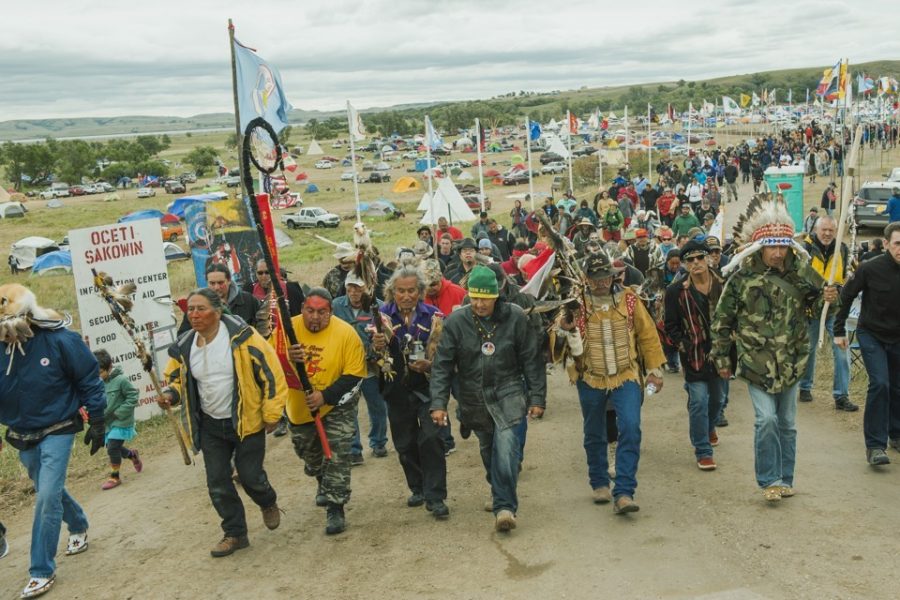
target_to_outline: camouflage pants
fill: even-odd
[[[344,405],[336,407],[324,417],[322,421],[333,455],[332,460],[325,460],[314,422],[298,425],[290,424],[292,441],[296,454],[305,462],[304,473],[315,478],[320,482],[321,489],[328,502],[342,505],[349,501],[351,490],[350,486],[351,468],[350,455],[352,442],[354,437],[358,403],[358,397]]]

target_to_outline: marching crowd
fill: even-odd
[[[477,437],[496,531],[507,532],[517,527],[518,483],[530,421],[545,415],[549,364],[561,363],[575,389],[583,415],[583,441],[592,500],[622,515],[636,512],[642,400],[664,388],[663,370],[683,374],[688,410],[688,433],[699,470],[715,470],[714,451],[735,377],[747,385],[755,413],[754,454],[757,485],[768,503],[794,496],[797,401],[812,401],[820,313],[829,304],[825,329],[833,342],[833,397],[836,410],[858,411],[849,393],[848,319],[854,299],[863,293],[855,334],[869,378],[863,426],[867,461],[875,467],[889,463],[888,446],[900,451],[900,313],[890,308],[900,295],[900,222],[885,227],[882,250],[860,261],[835,239],[836,222],[829,214],[813,219],[808,230],[797,231],[781,197],[756,194],[730,240],[708,235],[722,204],[738,200],[736,180],[757,182],[757,170],[830,149],[830,161],[816,162],[809,175],[840,167],[839,145],[813,131],[799,130],[732,149],[700,153],[679,164],[665,158],[657,165],[655,183],[623,167],[610,187],[579,203],[570,192],[530,213],[517,200],[508,227],[484,212],[467,235],[443,218],[434,228],[420,227],[410,245],[376,263],[374,287],[356,274],[357,247],[340,243],[321,286],[300,286],[258,262],[255,282],[240,290],[226,270],[211,264],[207,287],[188,294],[182,331],[170,351],[161,406],[178,406],[192,450],[203,454],[209,497],[220,518],[223,535],[210,554],[221,558],[249,545],[245,508],[235,484],[259,507],[266,528],[279,528],[282,510],[265,470],[266,435],[288,435],[307,475],[316,480],[314,502],[325,510],[325,534],[336,535],[345,531],[353,465],[363,462],[363,437],[375,458],[387,457],[388,431],[408,488],[407,506],[424,508],[434,519],[448,519],[447,456],[456,449],[453,434]],[[63,317],[40,306],[30,290],[13,283],[1,287],[0,422],[7,426],[6,441],[18,450],[36,490],[30,577],[21,597],[41,596],[55,584],[56,548],[63,521],[69,532],[66,555],[88,550],[88,517],[64,487],[74,435],[89,423],[85,440],[93,453],[106,445],[111,467],[102,489],[119,487],[123,459],[139,473],[143,466],[138,450],[124,447],[135,435],[133,414],[137,393],[103,349],[92,353]],[[285,349],[290,360],[304,364],[313,392],[307,395],[276,350],[270,317],[276,282],[289,304],[295,344]],[[368,411],[369,431],[361,436],[357,406],[362,398]],[[0,523],[0,557],[6,553],[5,531]],[[835,264],[834,286],[825,282]]]

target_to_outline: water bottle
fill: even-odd
[[[646,387],[645,388],[645,396],[649,397],[650,396],[654,395],[658,390],[657,386],[656,385],[652,383],[648,383]]]

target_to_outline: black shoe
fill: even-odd
[[[334,535],[344,532],[346,527],[344,513],[344,509],[343,505],[332,503],[328,503],[326,511],[326,524],[325,533],[328,535]]]
[[[866,452],[867,460],[870,465],[879,466],[890,464],[890,460],[885,451],[885,450],[878,448],[869,448]]]
[[[282,418],[278,423],[275,429],[272,434],[275,437],[282,437],[287,435],[288,431],[287,426],[286,419]]]
[[[729,423],[727,419],[723,413],[719,418],[717,422],[717,427],[725,427],[729,425]]]
[[[409,497],[407,501],[407,507],[418,507],[425,503],[424,497],[421,494],[413,492]]]
[[[469,439],[470,436],[472,432],[471,429],[464,425],[465,424],[460,423],[459,426],[459,432],[462,439]]]
[[[389,454],[385,447],[377,447],[372,449],[372,453],[374,457],[381,458],[385,457]]]
[[[859,410],[859,406],[851,402],[847,396],[840,396],[835,399],[835,410],[842,410],[848,412],[855,412]]]
[[[800,390],[798,396],[798,400],[801,402],[812,402],[813,398],[810,390]]]
[[[350,460],[351,466],[358,466],[364,464],[364,457],[360,454],[352,454]]]
[[[449,516],[449,509],[446,505],[442,500],[438,500],[434,501],[428,501],[426,504],[426,510],[432,513],[433,516],[437,518],[444,518]]]

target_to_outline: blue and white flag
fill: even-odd
[[[529,140],[534,141],[539,140],[542,134],[542,130],[539,122],[533,121],[529,121]]]
[[[242,133],[249,122],[258,117],[264,118],[278,134],[288,123],[288,114],[293,108],[285,96],[280,74],[250,48],[243,45],[235,38],[234,47],[236,66],[236,89],[240,119],[240,126]]]
[[[444,147],[443,141],[441,137],[437,132],[428,116],[425,116],[425,123],[426,136],[425,143],[433,150]]]

